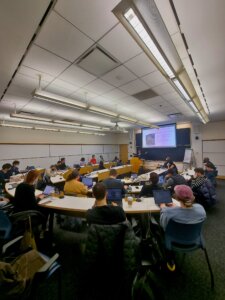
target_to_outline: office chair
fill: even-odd
[[[211,288],[214,289],[214,278],[211,266],[202,233],[202,227],[204,222],[200,222],[195,224],[186,224],[180,223],[170,220],[166,228],[165,233],[165,245],[167,250],[178,252],[185,254],[196,250],[201,248],[204,252],[208,267],[210,273],[211,283]]]
[[[58,277],[57,288],[58,286],[58,299],[61,299],[61,265],[57,261],[58,257],[59,257],[58,253],[57,253],[51,257],[49,257],[39,252],[39,254],[45,262],[43,266],[38,269],[35,273],[32,280],[31,286],[27,289],[26,287],[22,294],[23,295],[18,295],[18,299],[28,299],[32,300],[35,299],[39,299],[38,295],[41,289],[41,286],[45,285],[47,286],[49,282],[47,280],[51,278],[55,275],[59,276]],[[20,251],[18,250],[23,236],[19,236],[11,241],[4,245],[3,244],[2,250],[1,261],[10,262],[14,261],[16,257],[21,257]],[[26,272],[33,273],[32,266],[28,263],[26,267],[31,268],[31,269]],[[28,279],[28,286],[30,283],[30,279]],[[29,248],[27,252],[30,252]]]
[[[4,211],[0,210],[0,254],[2,251],[2,247],[5,242],[9,239],[12,227],[11,223],[7,215]]]

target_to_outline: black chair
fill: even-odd
[[[201,248],[204,252],[208,267],[210,273],[211,283],[211,288],[214,289],[214,278],[211,266],[202,233],[203,221],[195,224],[186,224],[180,223],[170,220],[166,228],[165,233],[165,245],[168,250],[185,254],[194,251]]]

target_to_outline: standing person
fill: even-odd
[[[37,197],[35,197],[35,184],[36,184],[38,180],[39,172],[36,170],[30,170],[27,174],[23,182],[18,185],[15,192],[15,196],[14,201],[15,211],[17,212],[29,210],[40,210],[37,204],[39,199],[43,198],[43,194]]]
[[[64,189],[64,193],[67,194],[76,194],[76,196],[81,197],[82,197],[86,196],[88,192],[88,188],[81,182],[80,181],[80,176],[78,171],[76,170],[74,170],[68,177],[65,184]]]
[[[174,191],[174,187],[177,185],[187,185],[187,183],[185,179],[182,175],[176,174],[174,176],[174,172],[173,169],[169,169],[166,174],[165,179],[164,188],[169,188],[171,191],[172,192]]]
[[[92,155],[92,157],[90,161],[91,164],[94,165],[92,164],[97,164],[97,159],[96,161],[95,155]]]
[[[110,225],[116,224],[122,222],[126,220],[126,216],[124,211],[122,207],[118,206],[114,203],[113,202],[111,206],[107,204],[106,196],[107,194],[105,185],[102,183],[97,183],[93,188],[93,194],[96,200],[94,205],[93,208],[88,210],[86,215],[87,221],[89,224]]]
[[[79,162],[80,167],[83,166],[87,165],[86,164],[85,159],[83,156],[80,160],[80,164]]]
[[[10,169],[11,176],[14,175],[16,175],[20,173],[19,168],[19,164],[21,163],[17,160],[15,160],[14,162],[13,160],[11,171]]]
[[[104,164],[104,159],[102,155],[100,155],[100,163],[102,161]]]
[[[153,197],[153,190],[157,190],[162,189],[162,186],[158,183],[159,181],[159,177],[157,173],[153,172],[151,172],[150,175],[149,182],[145,184],[142,188],[141,193],[140,191],[139,197],[144,197],[142,196],[149,197]]]
[[[205,175],[211,182],[215,187],[216,185],[216,177],[218,174],[218,172],[214,164],[210,161],[208,157],[205,157],[203,160],[203,162],[205,166]]]

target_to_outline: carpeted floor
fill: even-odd
[[[162,287],[162,291],[166,300],[178,299],[179,300],[190,300],[194,299],[205,300],[225,300],[225,294],[225,220],[225,181],[218,181],[217,191],[217,195],[219,202],[216,207],[207,212],[207,220],[204,227],[204,233],[206,244],[214,275],[215,281],[215,290],[211,292],[210,282],[210,278],[205,258],[203,251],[199,250],[189,255],[187,255],[181,269],[181,273],[170,273],[164,274],[159,278],[159,282]],[[55,236],[56,250],[60,255],[60,261],[62,265],[62,292],[63,300],[73,300],[80,299],[79,295],[81,282],[82,258],[81,252],[82,248],[81,242],[84,237],[80,234],[72,233],[60,230],[55,230]],[[50,287],[42,299],[54,299],[52,293],[53,291]]]

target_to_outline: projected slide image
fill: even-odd
[[[153,134],[147,134],[146,137],[146,145],[150,146],[154,146],[155,144],[155,134],[151,133]]]
[[[175,124],[172,124],[168,125],[164,125],[159,127],[159,129],[153,129],[147,128],[142,130],[142,147],[145,148],[155,148],[172,147],[176,147],[176,126]]]

